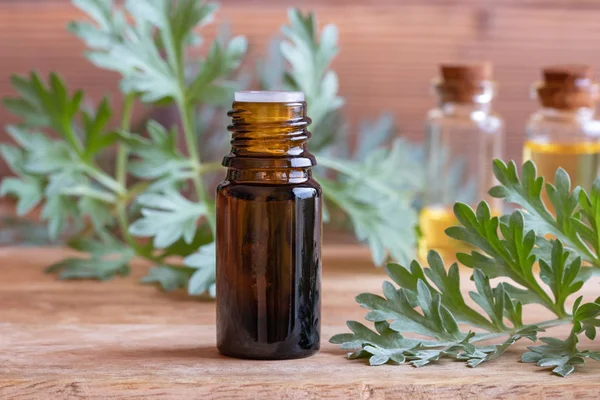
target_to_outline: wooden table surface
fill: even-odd
[[[598,398],[600,394],[600,363],[591,361],[568,378],[553,377],[548,371],[518,361],[527,343],[518,344],[502,358],[473,369],[466,368],[463,364],[445,361],[418,369],[407,365],[368,367],[363,361],[346,361],[344,351],[326,341],[334,334],[346,331],[345,319],[362,319],[365,313],[352,299],[356,294],[366,291],[380,292],[384,272],[368,266],[368,255],[363,249],[347,246],[324,248],[322,351],[318,355],[305,359],[290,361],[244,361],[220,356],[215,347],[215,303],[197,301],[180,293],[164,294],[153,287],[136,284],[146,269],[141,265],[136,267],[131,277],[105,282],[62,282],[42,273],[43,267],[65,256],[66,251],[58,248],[0,248],[0,399],[68,399],[75,398],[108,399],[124,398],[191,399],[221,399],[244,398],[281,399],[340,398],[346,399],[441,398]],[[586,297],[593,298],[598,286],[591,282]],[[554,328],[553,333],[566,335],[568,327]],[[582,344],[599,351],[600,344]],[[544,319],[542,308],[532,313]]]

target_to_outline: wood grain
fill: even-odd
[[[364,312],[353,301],[354,295],[364,291],[379,292],[384,273],[369,266],[367,251],[357,247],[325,247],[323,291],[323,344],[321,353],[308,359],[275,362],[243,361],[220,356],[215,349],[214,304],[191,299],[182,294],[164,294],[151,287],[138,285],[136,281],[145,272],[144,264],[137,265],[131,277],[110,282],[62,282],[41,273],[42,267],[71,253],[59,248],[0,248],[0,399],[150,399],[231,399],[236,398],[295,399],[338,398],[342,399],[509,398],[596,399],[600,389],[600,363],[590,362],[568,378],[558,378],[532,365],[517,362],[527,343],[518,344],[502,358],[471,370],[458,363],[444,362],[418,369],[408,366],[367,367],[364,363],[345,360],[345,352],[326,342],[331,335],[345,331],[345,319],[362,319]],[[586,285],[586,298],[597,296],[596,281]],[[548,318],[547,312],[540,308],[526,312],[538,318]],[[553,329],[553,334],[566,335],[568,327]],[[583,342],[582,347],[600,350],[599,345]]]
[[[387,109],[396,115],[400,133],[414,139],[422,138],[422,122],[426,111],[436,103],[429,90],[429,83],[440,61],[460,60],[471,61],[488,59],[494,63],[500,89],[496,109],[507,121],[506,158],[520,160],[526,117],[538,106],[529,97],[529,86],[538,79],[540,65],[556,63],[588,63],[596,68],[600,63],[600,54],[596,39],[600,34],[600,2],[592,0],[563,1],[559,0],[455,0],[409,1],[377,0],[366,2],[358,0],[310,0],[306,2],[266,0],[224,0],[217,21],[230,21],[234,33],[247,35],[252,45],[247,67],[254,65],[254,59],[264,53],[269,41],[286,19],[285,7],[296,5],[316,11],[321,23],[335,23],[340,29],[341,52],[334,65],[339,74],[341,93],[348,100],[344,111],[355,128],[360,119],[373,118]],[[116,75],[93,68],[82,57],[83,46],[63,29],[69,20],[81,18],[81,14],[71,6],[69,0],[0,1],[0,96],[12,93],[7,77],[12,73],[25,73],[33,69],[46,73],[52,70],[61,71],[72,88],[86,88],[95,102],[104,94],[112,94],[116,109],[120,109]],[[15,122],[3,109],[0,113],[0,123]],[[215,35],[215,25],[204,30],[208,40]]]

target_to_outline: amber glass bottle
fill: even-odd
[[[493,212],[500,212],[501,202],[487,195],[487,190],[495,184],[491,166],[493,159],[501,157],[503,123],[500,117],[490,110],[495,91],[495,85],[491,78],[491,66],[486,63],[467,65],[441,65],[441,76],[433,81],[433,87],[439,100],[439,105],[428,113],[426,125],[426,187],[424,205],[420,215],[420,227],[422,235],[419,245],[419,256],[425,257],[428,250],[433,249],[453,258],[456,252],[465,250],[463,244],[448,237],[445,233],[446,228],[459,224],[453,212],[453,204],[458,201],[474,206],[480,200],[487,200]]]
[[[573,186],[578,185],[589,190],[599,173],[600,163],[600,122],[594,118],[596,104],[598,97],[598,87],[592,78],[592,69],[587,66],[567,65],[547,67],[543,69],[543,81],[534,85],[533,92],[541,104],[541,108],[530,117],[527,127],[527,136],[524,148],[524,159],[534,161],[537,167],[538,173],[552,183],[556,171],[560,166],[569,173]],[[546,201],[545,191],[543,195]]]
[[[303,94],[298,92],[237,92],[231,112],[232,122],[228,129],[232,132],[232,151],[224,158],[223,165],[227,167],[227,178],[217,189],[217,347],[222,354],[242,358],[265,359],[285,359],[305,357],[318,351],[320,343],[321,196],[321,188],[312,177],[311,168],[316,164],[314,156],[307,151],[307,144],[310,134],[307,130],[310,120],[306,115],[306,105]]]

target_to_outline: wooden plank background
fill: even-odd
[[[402,134],[414,139],[422,138],[423,117],[434,102],[428,83],[435,74],[438,61],[462,61],[491,60],[495,65],[495,75],[500,87],[495,109],[507,120],[506,158],[520,159],[526,117],[536,108],[536,102],[529,98],[530,84],[538,78],[540,66],[551,63],[589,63],[596,68],[600,63],[600,1],[594,0],[401,0],[309,0],[305,1],[275,0],[224,0],[217,21],[229,20],[235,34],[246,34],[251,44],[251,59],[264,54],[270,39],[286,20],[286,8],[293,5],[316,12],[320,23],[335,23],[340,31],[341,52],[333,65],[339,75],[342,95],[348,100],[344,111],[353,124],[362,118],[373,118],[386,109],[395,113]],[[83,45],[64,29],[69,20],[80,18],[80,13],[66,0],[0,0],[0,95],[4,96],[12,92],[7,78],[13,73],[25,73],[33,69],[43,72],[58,71],[66,78],[71,88],[86,88],[95,100],[107,92],[116,93],[117,75],[95,69],[81,56]],[[0,110],[0,122],[4,124],[15,121],[6,111]],[[210,38],[215,34],[215,25],[206,29],[204,36]],[[118,107],[118,96],[113,95],[113,99]]]

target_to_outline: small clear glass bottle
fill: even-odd
[[[307,149],[309,119],[306,115],[306,104],[302,92],[237,92],[231,112],[232,122],[228,129],[232,132],[232,151],[224,158],[223,165],[227,167],[227,179],[217,189],[216,279],[217,283],[217,347],[222,354],[240,358],[265,359],[287,359],[305,357],[318,351],[320,344],[320,297],[321,243],[321,187],[312,177],[311,169],[316,163],[315,158]]]
[[[543,69],[543,81],[534,84],[532,92],[541,104],[541,109],[532,114],[527,124],[523,158],[535,162],[539,175],[546,177],[546,181],[553,182],[556,170],[561,167],[569,173],[573,186],[578,185],[589,190],[600,171],[600,121],[595,119],[595,109],[598,98],[598,86],[593,80],[591,67],[582,65],[564,65],[562,66],[550,66]],[[544,202],[551,208],[549,202]],[[546,201],[545,190],[543,196]]]
[[[444,231],[449,227],[459,225],[453,211],[453,204],[458,201],[474,206],[483,199],[488,202],[493,213],[499,213],[502,205],[500,201],[489,196],[487,192],[495,183],[492,168],[493,159],[502,157],[503,120],[490,110],[495,91],[495,84],[491,79],[491,65],[487,63],[469,65],[465,64],[441,64],[441,75],[433,81],[433,87],[439,100],[439,106],[429,111],[426,124],[426,187],[423,207],[420,214],[421,238],[419,242],[419,256],[424,258],[429,250],[433,249],[453,258],[456,252],[465,249],[463,244],[448,237]]]

